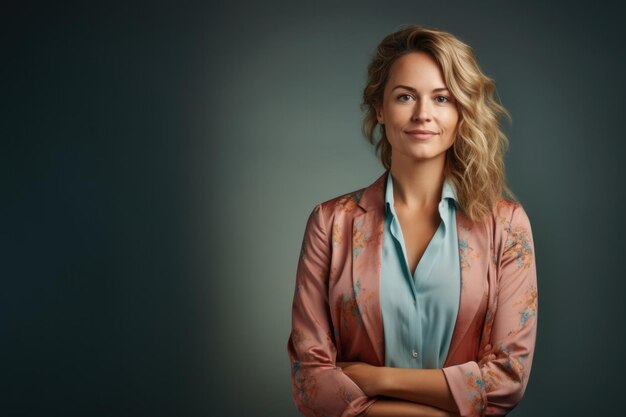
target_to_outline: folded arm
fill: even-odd
[[[428,405],[422,404],[390,398],[381,397],[370,407],[366,415],[368,417],[458,417],[458,414],[436,408]]]

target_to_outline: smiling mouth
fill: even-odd
[[[437,133],[429,131],[409,131],[411,132],[406,132],[408,135],[414,138],[419,140],[423,140],[431,138],[437,135]]]

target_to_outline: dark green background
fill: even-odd
[[[621,211],[626,199],[621,173],[626,148],[624,131],[625,61],[623,10],[607,2],[444,2],[412,0],[331,5],[309,2],[213,4],[209,2],[84,2],[71,5],[11,1],[0,8],[0,190],[0,414],[8,416],[297,416],[291,394],[286,348],[297,258],[307,216],[316,203],[370,184],[384,171],[360,133],[360,101],[368,60],[377,43],[401,24],[418,23],[447,29],[474,47],[484,71],[496,80],[500,99],[513,115],[513,123],[505,127],[512,144],[507,158],[508,180],[523,203],[533,226],[539,282],[539,329],[533,369],[526,396],[511,416],[612,415],[618,412],[624,384],[624,217]]]

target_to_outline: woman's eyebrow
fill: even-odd
[[[396,89],[401,88],[406,89],[415,93],[417,93],[417,90],[414,88],[409,86],[403,85],[396,85],[392,90],[392,91]],[[443,87],[439,87],[432,90],[432,92],[450,91],[447,88]]]

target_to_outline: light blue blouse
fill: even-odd
[[[385,365],[391,367],[431,369],[443,367],[448,351],[457,316],[460,297],[460,266],[456,220],[456,193],[453,184],[448,180],[444,181],[439,209],[441,221],[418,264],[412,277],[408,264],[404,239],[394,206],[392,174],[389,170],[385,193],[385,225],[382,252],[380,297],[384,330],[385,352]]]

